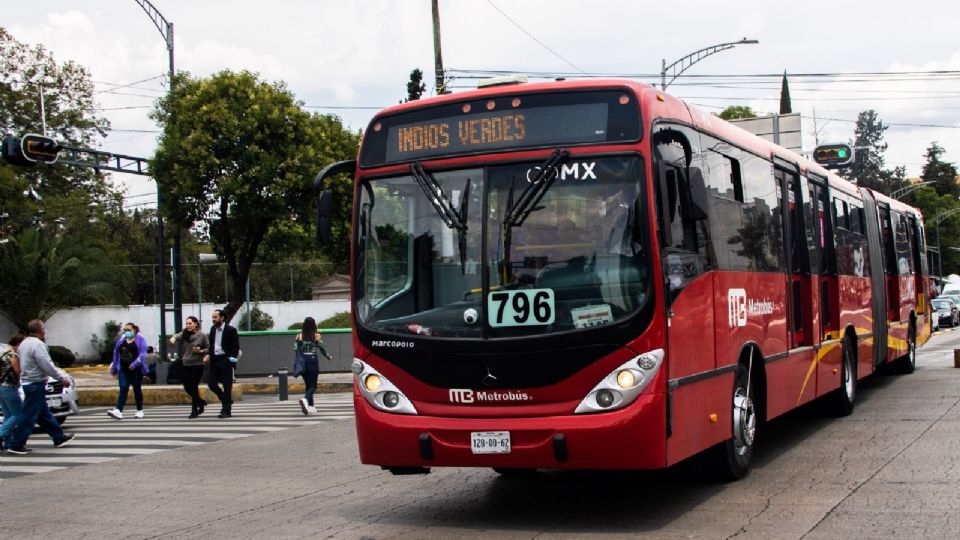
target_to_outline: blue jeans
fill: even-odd
[[[132,384],[136,407],[138,411],[143,409],[143,395],[141,387],[143,376],[142,371],[138,368],[131,370],[121,367],[118,372],[119,390],[116,409],[122,411],[126,403],[128,391]]]
[[[32,432],[34,425],[38,425],[51,437],[56,445],[64,439],[64,433],[59,424],[48,408],[45,395],[45,382],[23,384],[24,397],[22,410],[20,419],[11,439],[5,441],[5,447],[14,448],[24,445]]]
[[[314,393],[316,392],[319,372],[317,367],[308,365],[303,374],[302,374],[305,386],[305,398],[310,406],[314,406]]]
[[[22,413],[22,401],[20,397],[18,389],[10,386],[0,386],[0,409],[3,413],[3,422],[0,428],[0,439],[7,440],[12,436],[16,429],[18,421]]]

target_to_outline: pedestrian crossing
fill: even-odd
[[[34,451],[30,455],[19,456],[6,453],[0,454],[0,480],[24,475],[45,473],[72,467],[103,462],[228,439],[238,439],[254,435],[279,431],[316,423],[353,418],[352,393],[320,394],[315,396],[317,415],[303,416],[296,398],[286,401],[277,401],[276,396],[245,396],[243,401],[233,403],[233,416],[228,419],[217,419],[218,405],[211,403],[203,416],[188,420],[189,405],[147,406],[144,410],[145,418],[135,419],[132,414],[119,421],[106,415],[107,407],[83,409],[80,414],[68,418],[64,426],[65,431],[76,433],[78,437],[64,448],[54,448],[51,439],[45,433],[34,433],[26,445]],[[134,412],[129,406],[127,411]]]

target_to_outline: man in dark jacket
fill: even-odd
[[[219,418],[231,418],[232,394],[232,366],[239,354],[239,337],[236,328],[226,323],[222,310],[217,309],[212,312],[212,325],[210,332],[210,354],[204,358],[204,362],[209,364],[209,375],[208,386],[218,397],[222,405]]]

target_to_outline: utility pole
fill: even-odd
[[[440,25],[438,0],[431,0],[432,6],[433,34],[435,63],[435,70],[436,92],[439,95],[446,93],[444,78],[444,72],[442,58]]]

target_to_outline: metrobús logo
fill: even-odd
[[[452,403],[471,404],[477,402],[517,402],[532,401],[533,397],[525,392],[515,391],[478,391],[467,389],[449,389],[449,399]]]
[[[744,288],[728,289],[728,323],[731,328],[741,327],[745,326],[749,316],[759,316],[774,314],[774,303],[766,299],[760,300],[749,298],[748,297]]]

